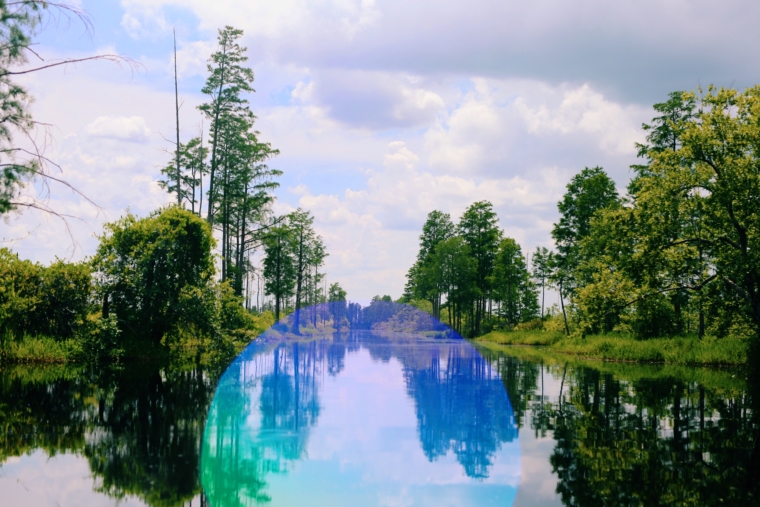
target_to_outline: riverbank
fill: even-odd
[[[539,353],[559,354],[597,360],[644,363],[658,363],[696,366],[740,366],[746,364],[746,341],[738,338],[726,338],[718,339],[707,337],[701,340],[695,337],[686,337],[637,340],[630,336],[622,335],[600,335],[581,337],[567,337],[559,333],[536,331],[526,331],[504,332],[495,331],[475,339],[477,343],[485,344],[535,346]]]

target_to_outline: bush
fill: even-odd
[[[214,242],[210,226],[195,214],[177,207],[170,207],[156,212],[141,220],[130,214],[113,223],[106,225],[106,235],[102,238],[93,262],[101,294],[109,300],[109,310],[116,314],[123,339],[139,342],[147,339],[152,346],[160,345],[165,335],[175,332],[181,321],[187,318],[188,303],[195,304],[194,310],[201,311],[201,316],[191,316],[201,322],[212,311],[203,306],[210,303],[208,290],[214,273],[212,250]],[[205,319],[209,326],[213,319]]]
[[[115,315],[112,314],[107,317],[101,317],[94,314],[88,318],[88,329],[81,337],[81,349],[82,354],[86,360],[95,361],[104,360],[117,362],[121,360],[124,354],[124,350],[121,344],[120,336],[121,332]]]
[[[518,323],[515,327],[515,331],[538,331],[544,329],[544,321],[540,319],[534,319],[529,321],[525,322]]]
[[[639,302],[634,313],[628,316],[625,320],[627,324],[629,324],[637,339],[645,339],[674,336],[678,331],[678,321],[672,304],[666,297],[661,294],[657,294],[646,298]]]
[[[68,263],[58,260],[48,267],[26,260],[21,260],[8,249],[2,248],[0,252],[0,332],[4,336],[19,339],[25,335],[42,335],[61,340],[74,337],[85,323],[90,306],[93,288],[90,267],[85,263]]]

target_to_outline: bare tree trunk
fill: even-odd
[[[212,212],[214,195],[214,178],[217,165],[216,150],[217,152],[219,124],[219,119],[221,111],[221,97],[224,85],[224,74],[225,68],[223,62],[219,88],[217,95],[217,100],[215,105],[214,118],[214,122],[212,127],[213,133],[210,176],[207,218],[208,222],[213,225],[213,216]],[[223,50],[223,55],[226,55],[226,44]]]
[[[181,204],[181,180],[180,157],[179,116],[178,93],[177,61],[176,36],[176,30],[173,30],[174,40],[174,63],[175,70],[174,74],[175,88],[175,102],[176,124],[176,148],[175,152],[176,170],[177,198],[177,203],[179,207]]]
[[[303,231],[303,225],[300,229],[299,242],[298,264],[297,273],[296,296],[295,308],[294,323],[293,331],[296,335],[300,334],[300,320],[301,298],[303,278],[303,272],[304,268],[303,263]]]
[[[562,282],[559,283],[559,288],[561,307],[563,315],[564,323],[566,334],[568,336],[570,335],[568,323],[564,304],[563,290],[562,286]]]

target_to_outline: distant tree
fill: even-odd
[[[263,262],[266,294],[275,297],[275,320],[279,322],[283,301],[292,296],[295,286],[295,268],[292,255],[294,232],[288,224],[283,224],[269,229],[263,237],[263,241],[265,257]]]
[[[433,258],[438,244],[454,236],[456,229],[450,218],[450,215],[437,210],[429,213],[420,237],[420,247],[415,265],[409,271],[406,291],[408,300],[417,299],[429,300],[432,305],[434,317],[440,318],[440,313],[442,290],[440,278],[435,274],[439,272],[435,267]]]
[[[473,204],[464,212],[457,227],[458,233],[467,244],[476,263],[475,278],[474,282],[478,292],[474,306],[471,310],[472,333],[477,336],[481,334],[481,323],[487,309],[486,303],[491,294],[491,287],[490,282],[498,247],[502,234],[497,225],[498,220],[491,203],[487,201],[481,201]]]
[[[541,290],[541,311],[540,315],[542,319],[544,318],[545,302],[545,290],[549,282],[554,254],[545,247],[538,246],[533,255],[533,268],[532,275],[537,287]]]
[[[300,323],[301,317],[300,313],[302,306],[308,295],[307,287],[309,283],[310,271],[312,267],[318,268],[324,264],[324,260],[327,255],[321,237],[316,234],[313,228],[313,218],[310,213],[299,209],[291,214],[289,222],[293,232],[293,263],[295,271],[295,311],[293,329],[294,334],[300,334]]]
[[[499,248],[495,259],[491,285],[493,289],[493,296],[499,303],[499,316],[505,319],[509,326],[514,326],[520,322],[530,320],[536,317],[538,304],[534,286],[531,282],[525,259],[519,246],[513,238],[503,238],[499,244]]]
[[[346,291],[337,282],[330,285],[328,298],[330,310],[336,330],[340,331],[342,320],[346,317],[347,309],[346,297],[347,295]]]
[[[436,247],[435,256],[435,265],[441,279],[443,290],[446,295],[446,305],[448,309],[449,326],[461,333],[465,332],[463,326],[468,312],[477,298],[479,292],[476,285],[477,261],[473,258],[469,245],[460,237],[453,237],[442,242]],[[473,320],[469,320],[470,326]]]

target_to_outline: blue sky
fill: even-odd
[[[486,198],[494,203],[503,229],[527,250],[552,245],[549,232],[557,216],[556,206],[570,177],[586,166],[602,165],[623,189],[635,159],[634,142],[642,140],[641,123],[653,117],[651,106],[672,91],[710,84],[743,87],[756,84],[760,33],[754,27],[760,4],[742,0],[599,1],[594,0],[522,2],[497,0],[460,1],[448,0],[281,0],[277,2],[229,0],[83,0],[77,3],[89,13],[95,29],[89,38],[78,23],[48,23],[38,37],[38,51],[45,59],[108,52],[127,55],[142,65],[136,72],[102,62],[32,74],[23,80],[35,97],[34,118],[51,124],[46,152],[62,166],[64,176],[101,206],[99,210],[60,188],[51,188],[50,205],[82,219],[70,222],[76,249],[61,222],[32,212],[10,217],[2,226],[2,238],[23,256],[46,262],[58,257],[82,258],[93,253],[103,222],[118,218],[127,208],[142,216],[169,200],[156,183],[170,146],[161,136],[173,136],[172,29],[176,27],[179,51],[182,138],[188,139],[199,130],[205,62],[214,45],[217,29],[228,24],[243,29],[257,92],[249,98],[263,139],[282,151],[271,165],[284,171],[276,209],[282,213],[300,206],[311,210],[330,253],[326,267],[330,281],[339,281],[354,299],[368,299],[376,294],[401,295],[406,270],[414,260],[420,228],[429,210],[440,209],[457,218],[470,203]]]

